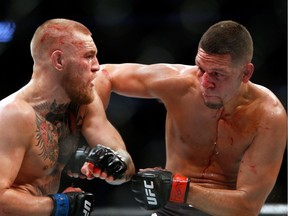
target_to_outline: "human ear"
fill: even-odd
[[[245,83],[247,83],[250,79],[251,78],[254,71],[254,65],[251,63],[249,63],[245,65],[243,71],[244,69],[243,74],[242,82],[243,81]]]
[[[51,59],[53,67],[57,69],[58,70],[62,70],[63,68],[63,60],[62,51],[60,50],[55,50],[51,55]]]

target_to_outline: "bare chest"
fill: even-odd
[[[71,126],[68,122],[64,121],[62,122],[58,122],[54,124],[45,120],[38,120],[37,127],[35,131],[35,138],[33,141],[34,144],[31,150],[32,155],[34,153],[38,155],[40,160],[44,162],[50,162],[51,164],[58,163],[62,164],[66,163],[69,158],[76,148],[79,136],[79,132],[74,132],[76,131],[71,130]]]
[[[44,118],[37,116],[34,131],[34,135],[29,148],[24,157],[16,182],[20,182],[31,183],[43,193],[57,191],[58,188],[62,170],[77,146],[80,133],[80,129],[73,128],[74,124],[71,125],[71,122],[65,120],[52,123]]]
[[[180,115],[172,116],[175,118],[167,118],[167,167],[173,170],[187,173],[187,175],[194,175],[200,178],[206,175],[223,175],[219,178],[233,178],[237,175],[241,160],[246,150],[252,142],[257,130],[256,126],[246,119],[238,118],[224,119],[217,116],[213,117],[202,114],[186,113],[185,117]]]

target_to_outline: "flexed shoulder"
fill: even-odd
[[[26,101],[17,99],[10,96],[0,101],[0,129],[3,133],[2,136],[4,140],[6,136],[6,138],[15,140],[15,144],[20,142],[16,142],[16,140],[22,140],[22,143],[29,143],[29,141],[32,137],[35,130],[35,112],[33,108]]]
[[[284,130],[286,125],[287,114],[285,109],[283,105],[279,99],[272,91],[265,87],[260,85],[255,84],[254,87],[258,96],[256,100],[255,99],[256,102],[258,113],[262,113],[261,116],[261,121],[265,124],[269,127],[268,125],[272,125],[270,127],[275,131]]]
[[[255,87],[258,91],[261,96],[262,100],[262,101],[265,105],[265,107],[269,109],[273,109],[278,108],[280,112],[281,110],[285,112],[283,105],[277,96],[269,89],[263,86],[255,84]]]
[[[161,77],[155,85],[156,85],[155,89],[159,90],[159,94],[158,94],[162,99],[169,98],[175,98],[176,94],[176,98],[182,95],[185,95],[197,86],[197,67],[195,66],[184,65],[178,64],[174,64],[168,65],[170,64],[162,66],[166,68],[161,70],[166,71],[163,75],[158,75]]]
[[[22,116],[26,118],[28,120],[30,117],[30,115],[34,115],[35,117],[34,110],[30,104],[24,100],[22,99],[20,99],[14,94],[11,95],[5,98],[0,101],[0,116],[5,116],[12,115],[8,118],[14,117],[12,116],[18,117]]]

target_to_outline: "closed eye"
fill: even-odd
[[[204,73],[205,71],[203,68],[199,67],[198,68],[201,73]]]

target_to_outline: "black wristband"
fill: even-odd
[[[69,214],[69,208],[70,204],[69,201],[68,196],[62,193],[63,194],[57,194],[47,195],[52,198],[54,203],[54,208],[52,212],[51,216],[68,216]]]

